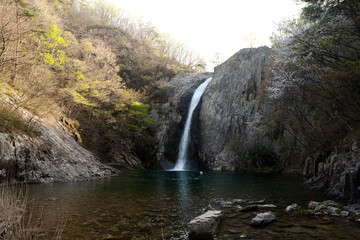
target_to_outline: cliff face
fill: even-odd
[[[0,170],[0,178],[7,176],[20,181],[33,182],[79,181],[96,179],[114,175],[118,173],[118,171],[101,163],[97,157],[79,145],[72,137],[68,129],[61,124],[60,121],[56,121],[55,128],[50,126],[40,119],[37,119],[36,128],[42,135],[30,137],[26,135],[0,133]]]
[[[172,91],[172,93],[168,101],[160,106],[152,112],[152,117],[157,120],[157,132],[156,136],[158,149],[157,159],[159,167],[165,169],[173,168],[174,164],[176,161],[178,153],[178,148],[181,138],[190,102],[194,92],[199,85],[204,82],[207,78],[212,77],[212,73],[182,73],[171,79],[170,84]],[[192,141],[189,148],[193,155],[198,154],[195,150],[197,143],[194,143],[199,135],[198,131],[192,131]],[[196,113],[194,113],[193,119],[195,119],[195,128],[192,129],[199,129],[196,125],[199,119]]]
[[[263,133],[264,121],[263,113],[266,111],[266,106],[260,102],[257,92],[265,78],[266,70],[266,66],[270,57],[270,49],[266,47],[242,49],[225,62],[217,67],[216,67],[213,79],[208,86],[203,96],[200,114],[201,132],[201,157],[204,164],[209,168],[215,170],[225,169],[234,170],[237,166],[246,164],[244,156],[250,150],[257,147],[270,145],[270,143]]]

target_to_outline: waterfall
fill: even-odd
[[[173,170],[185,170],[185,166],[187,162],[187,155],[188,147],[190,139],[190,134],[192,118],[193,113],[199,102],[207,86],[212,79],[213,78],[208,78],[205,82],[200,85],[195,91],[191,100],[191,101],[184,129],[179,147],[179,152],[177,161],[175,166]]]

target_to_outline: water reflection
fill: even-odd
[[[179,235],[183,232],[185,224],[200,213],[201,209],[208,205],[212,199],[220,199],[227,200],[236,198],[259,199],[264,198],[271,201],[279,207],[280,212],[289,204],[295,202],[305,207],[309,200],[324,200],[328,198],[321,193],[312,191],[301,185],[302,179],[295,176],[261,175],[252,174],[220,173],[206,172],[201,176],[199,172],[183,171],[145,171],[125,173],[118,177],[99,181],[85,182],[61,183],[31,185],[29,191],[35,207],[35,212],[44,215],[44,225],[49,231],[43,233],[42,239],[49,239],[52,235],[60,218],[66,218],[67,222],[63,235],[63,239],[107,239],[111,236],[115,239],[161,239],[163,233],[167,239],[174,235]],[[329,228],[333,228],[339,231],[351,231],[359,233],[350,227],[327,222]],[[250,233],[258,230],[249,228],[246,218],[242,228]],[[328,235],[332,234],[334,230],[330,229]],[[296,221],[299,219],[291,219],[288,221]],[[53,198],[57,201],[48,201]],[[244,216],[248,218],[252,216]],[[312,220],[316,224],[316,220]]]

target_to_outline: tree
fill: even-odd
[[[360,17],[360,2],[348,0],[340,1],[327,1],[305,0],[308,4],[303,10],[300,18],[282,23],[279,34],[273,37],[273,71],[274,77],[271,83],[267,88],[268,99],[276,110],[272,117],[287,133],[287,137],[295,140],[300,148],[308,150],[319,148],[328,148],[335,145],[356,127],[360,120],[360,105],[358,99],[360,99],[360,33],[359,29]]]

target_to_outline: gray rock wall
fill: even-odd
[[[159,166],[164,169],[169,169],[173,167],[177,157],[179,144],[186,119],[187,113],[192,96],[197,87],[207,79],[207,78],[212,77],[212,73],[180,73],[169,82],[172,89],[172,93],[168,101],[160,106],[152,112],[152,117],[157,120],[157,135],[156,135],[158,150],[157,158]]]
[[[114,175],[118,173],[118,171],[101,163],[97,157],[79,145],[67,132],[60,122],[56,122],[56,129],[50,126],[40,119],[37,119],[36,129],[37,127],[41,133],[41,136],[30,137],[26,135],[0,133],[0,163],[1,169],[0,177],[11,176],[20,181],[33,182],[79,181],[96,179]]]
[[[304,165],[303,175],[310,178],[305,183],[312,188],[323,190],[328,194],[334,197],[351,202],[360,202],[360,149],[356,140],[351,146],[346,146],[339,147],[333,152],[329,156],[325,157],[319,154],[307,158]]]
[[[254,48],[242,49],[225,62],[217,67],[216,67],[213,79],[208,86],[203,96],[200,114],[201,132],[201,154],[202,160],[207,167],[211,169],[218,170],[224,168],[228,170],[233,170],[240,165],[246,165],[246,152],[252,148],[262,146],[268,146],[272,143],[264,136],[264,117],[263,115],[266,110],[266,106],[260,102],[257,92],[265,78],[266,72],[266,66],[269,61],[271,50],[267,47]]]

